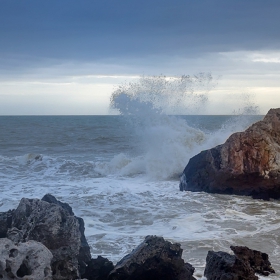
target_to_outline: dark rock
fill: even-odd
[[[203,151],[199,154],[191,158],[184,171],[180,181],[180,190],[199,191],[204,191],[212,193],[234,194],[241,195],[249,195],[258,198],[267,199],[272,198],[279,199],[280,197],[280,109],[271,109],[262,121],[257,122],[251,126],[245,131],[232,134],[225,143],[209,150]]]
[[[83,219],[79,217],[74,217],[78,220],[79,224],[79,230],[81,234],[81,243],[78,258],[79,268],[80,274],[84,274],[87,266],[87,261],[88,263],[91,259],[90,249],[84,234],[85,228]],[[54,196],[50,194],[46,194],[42,199],[42,201],[44,201],[55,204],[62,207],[64,209],[71,215],[75,216],[74,215],[73,211],[70,205],[57,200]]]
[[[231,246],[230,248],[234,253],[236,257],[244,261],[245,262],[249,263],[249,264],[255,272],[262,275],[267,276],[271,273],[275,273],[274,269],[271,267],[271,263],[269,262],[268,255],[259,251],[249,249],[248,247],[242,246]]]
[[[259,278],[255,274],[254,270],[250,267],[248,263],[243,261],[235,256],[229,254],[225,252],[220,252],[209,251],[206,260],[206,265],[204,275],[208,280],[240,280],[238,279],[247,280],[256,280]]]
[[[110,274],[108,278],[110,280],[150,280],[154,279],[169,280],[196,280],[193,276],[194,268],[189,264],[184,262],[181,256],[183,251],[178,243],[173,244],[165,240],[161,237],[153,236],[147,236],[143,242],[134,250],[128,255],[124,257],[121,261],[117,263],[114,269]]]
[[[96,259],[91,259],[89,263],[88,261],[88,265],[85,272],[82,276],[82,278],[85,278],[89,280],[106,280],[109,274],[113,269],[114,267],[113,263],[106,258],[101,257],[103,256],[98,256],[98,258]]]
[[[11,226],[7,233],[7,237],[15,242],[25,242],[29,240],[34,240],[43,243],[53,254],[52,264],[53,275],[53,279],[66,279],[68,280],[80,278],[80,267],[82,267],[82,273],[84,272],[86,264],[90,259],[90,253],[87,243],[81,244],[87,241],[82,237],[84,228],[83,223],[72,214],[68,207],[64,207],[59,203],[48,202],[37,199],[29,199],[23,198],[14,213]]]
[[[10,240],[6,238],[0,238],[0,279],[10,280],[14,279],[37,280],[52,280],[52,272],[50,264],[51,263],[52,255],[51,253],[42,243],[31,240],[27,242],[15,244]]]
[[[1,212],[0,215],[0,238],[6,238],[7,236],[7,232],[8,230],[11,226],[12,220],[12,216],[15,210],[10,210],[6,212]]]

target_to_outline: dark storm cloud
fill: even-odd
[[[153,63],[150,57],[158,57],[154,62],[160,64],[160,56],[170,57],[174,56],[188,58],[198,57],[205,52],[214,52],[244,50],[275,49],[279,48],[280,42],[279,36],[280,22],[279,18],[280,4],[278,0],[261,1],[257,0],[233,0],[229,1],[221,0],[202,1],[188,0],[155,0],[151,1],[119,0],[50,0],[46,1],[36,0],[0,0],[0,71],[7,73],[35,67],[59,64],[59,61],[76,61],[113,64],[128,64],[133,62],[136,57],[139,64],[149,65]]]

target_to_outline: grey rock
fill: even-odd
[[[208,280],[240,280],[238,279],[247,280],[256,280],[259,278],[255,274],[254,270],[250,266],[248,263],[241,260],[235,256],[224,252],[218,251],[220,252],[209,251],[206,260],[206,265],[204,275]]]
[[[52,254],[42,243],[31,240],[27,242],[23,243],[15,244],[10,240],[6,238],[0,238],[0,279],[10,280],[11,279],[36,280],[52,280],[52,272],[50,262],[51,264]]]
[[[110,274],[108,278],[110,280],[139,280],[143,279],[148,280],[156,279],[167,280],[194,280],[193,274],[194,268],[189,264],[184,262],[181,256],[183,251],[178,243],[173,244],[165,240],[161,237],[153,236],[147,236],[143,242],[134,250],[128,255],[124,257],[121,261],[117,263],[114,269]]]
[[[8,230],[11,226],[12,220],[12,216],[14,212],[14,210],[10,210],[6,212],[1,212],[0,215],[0,238],[4,238],[7,237],[7,232]]]
[[[23,198],[14,213],[11,226],[7,233],[7,237],[15,242],[25,242],[30,240],[34,240],[42,243],[52,252],[53,256],[51,264],[53,272],[53,279],[70,280],[80,278],[80,266],[86,266],[86,263],[90,258],[79,259],[82,246],[82,231],[81,222],[66,207],[62,207],[60,203],[51,203],[37,199],[29,199]],[[83,252],[83,257],[87,254]],[[88,246],[88,254],[90,255]]]

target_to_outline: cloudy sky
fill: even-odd
[[[136,82],[142,76],[156,75],[177,76],[208,72],[217,80],[217,85],[209,94],[209,104],[203,113],[212,114],[230,114],[250,99],[249,103],[258,106],[263,115],[270,107],[280,107],[280,0],[274,0],[168,0],[47,0],[0,0],[0,115],[65,114],[109,114],[110,95],[120,85],[131,82]]]

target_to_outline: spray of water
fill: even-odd
[[[120,114],[126,117],[134,127],[135,134],[139,144],[139,148],[142,152],[139,156],[133,157],[123,154],[116,156],[110,163],[111,168],[114,172],[118,171],[120,175],[128,176],[132,176],[139,173],[147,175],[155,179],[164,179],[177,178],[184,168],[190,158],[204,149],[208,149],[225,141],[228,136],[234,131],[243,129],[242,122],[238,121],[238,127],[234,121],[233,124],[228,123],[222,127],[219,131],[207,133],[195,128],[179,115],[201,114],[208,102],[209,91],[215,87],[215,82],[211,74],[207,73],[201,73],[193,76],[169,77],[164,76],[142,77],[138,82],[126,84],[119,87],[111,96],[111,108],[118,110]],[[247,96],[246,100],[244,110],[240,109],[240,114],[248,112],[248,108],[251,108],[251,114],[254,110]]]

